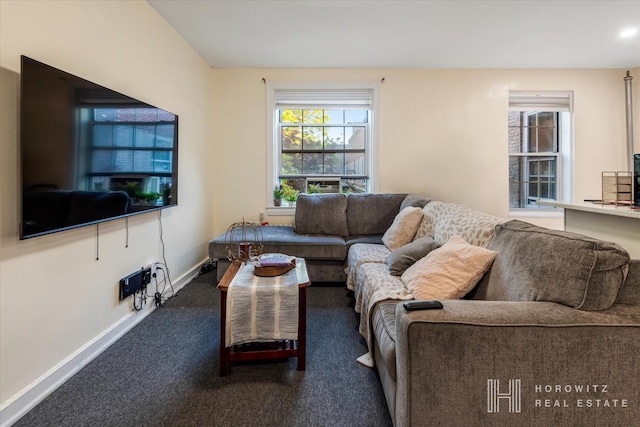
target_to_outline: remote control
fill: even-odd
[[[423,301],[408,301],[403,303],[405,310],[409,311],[414,310],[437,309],[442,309],[443,307],[442,302],[435,300],[425,300]]]

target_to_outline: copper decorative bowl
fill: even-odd
[[[272,277],[284,274],[296,267],[296,258],[282,254],[264,254],[258,257],[254,265],[254,275],[262,277]]]

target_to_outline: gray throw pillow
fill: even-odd
[[[422,195],[414,194],[408,194],[402,202],[400,208],[400,210],[410,206],[422,208],[432,200]]]
[[[387,256],[386,263],[391,274],[397,276],[401,276],[405,270],[432,251],[440,246],[434,241],[432,237],[427,236],[415,240],[399,248],[392,252]]]

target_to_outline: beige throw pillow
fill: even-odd
[[[387,248],[392,251],[397,249],[412,241],[423,217],[422,209],[417,207],[406,207],[397,214],[391,226],[387,229],[382,238],[382,241]]]
[[[476,285],[490,266],[497,254],[496,252],[470,244],[458,235],[454,235],[451,239],[439,248],[434,250],[411,266],[402,274],[401,279],[407,288],[417,300],[440,299],[455,299],[463,297]]]

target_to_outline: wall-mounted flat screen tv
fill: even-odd
[[[178,116],[169,112],[24,56],[21,59],[21,105],[20,128],[21,213],[20,238],[24,239],[177,205],[178,201]]]

